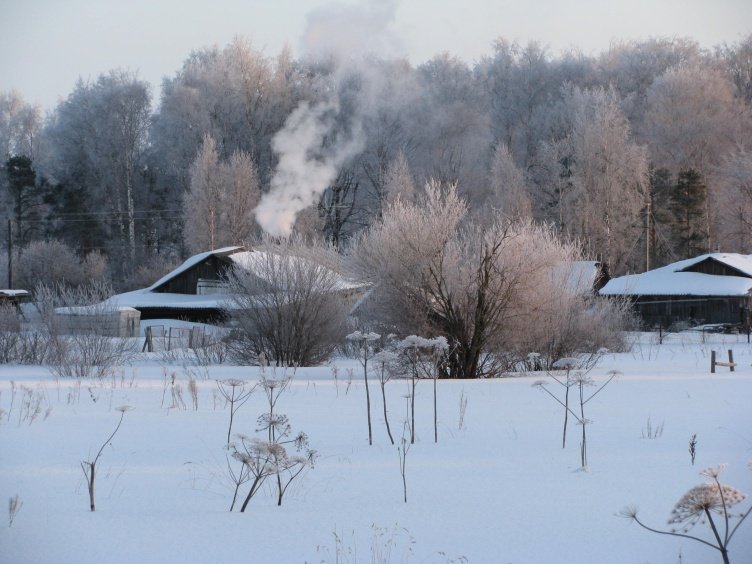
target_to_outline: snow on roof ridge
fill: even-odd
[[[741,276],[721,276],[689,271],[685,270],[711,257],[712,258],[734,269],[752,276],[752,255],[744,255],[736,253],[718,253],[709,253],[690,259],[686,259],[657,268],[641,274],[631,274],[611,279],[599,293],[603,295],[681,295],[724,296],[743,296],[752,292],[752,279]]]
[[[172,271],[165,275],[150,286],[142,290],[145,292],[154,290],[171,279],[213,255],[229,253],[245,248],[241,246],[228,246],[194,255],[185,260],[182,264]]]
[[[749,255],[737,253],[729,253],[716,252],[705,254],[690,260],[694,261],[685,268],[711,258],[747,275],[752,276],[752,255]]]

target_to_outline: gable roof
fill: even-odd
[[[740,276],[752,278],[752,255],[745,255],[734,253],[713,253],[704,255],[691,260],[691,264],[679,269],[684,272],[697,270],[695,268],[704,263],[714,263],[724,266],[726,270],[729,270]]]
[[[611,279],[600,291],[600,295],[624,295],[628,296],[645,295],[709,296],[746,296],[752,293],[752,256],[733,253],[710,253],[678,262],[640,274],[627,275]],[[706,260],[723,264],[740,275],[736,276],[707,274],[688,270]]]
[[[176,277],[199,264],[211,256],[221,257],[225,257],[244,250],[243,246],[230,246],[197,254],[189,258],[178,267],[164,276],[148,287],[143,291],[154,291]]]
[[[230,305],[229,295],[225,294],[182,294],[156,291],[161,287],[212,256],[228,260],[233,264],[252,271],[257,270],[269,257],[265,251],[246,251],[242,246],[233,246],[200,253],[189,258],[181,265],[161,278],[149,287],[115,295],[105,301],[108,305],[117,307],[177,309],[227,309]],[[368,284],[363,282],[352,280],[338,274],[336,281],[336,286],[338,290],[364,289]],[[308,259],[293,257],[298,261],[307,264],[316,264]],[[324,265],[318,265],[319,268],[326,269]]]

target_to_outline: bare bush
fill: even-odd
[[[227,342],[233,359],[243,364],[257,364],[261,354],[278,366],[305,366],[325,361],[345,336],[345,323],[348,310],[345,294],[348,288],[341,275],[327,265],[338,260],[336,253],[330,248],[318,243],[308,246],[298,237],[294,236],[277,243],[267,239],[254,251],[248,255],[247,263],[236,267],[229,274],[230,297],[226,306],[236,328]]]
[[[61,285],[53,287],[41,285],[37,287],[35,294],[43,325],[51,345],[50,358],[51,369],[56,376],[69,377],[103,377],[109,375],[116,366],[128,362],[138,346],[125,338],[104,335],[98,320],[114,312],[116,308],[104,299],[112,293],[109,285],[101,283],[93,283],[73,288]],[[75,308],[75,313],[91,323],[67,331],[56,312],[64,311],[57,308]]]
[[[52,349],[47,333],[44,329],[36,326],[24,327],[21,321],[18,310],[10,304],[0,304],[0,364],[7,363],[30,364],[42,365],[46,363]]]
[[[51,286],[58,285],[77,286],[89,283],[105,283],[108,279],[108,270],[106,258],[102,254],[97,252],[91,253],[81,260],[73,249],[61,241],[52,239],[45,241],[35,241],[23,248],[17,260],[17,265],[14,271],[15,286],[31,289],[40,284]]]
[[[20,337],[20,331],[21,327],[18,313],[14,305],[4,303],[0,303],[0,364],[14,362],[17,357],[17,350]]]

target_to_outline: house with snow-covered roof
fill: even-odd
[[[716,252],[677,262],[640,274],[627,275],[611,279],[598,293],[602,296],[618,296],[628,298],[644,322],[650,326],[668,326],[678,321],[702,324],[745,324],[749,322],[750,308],[752,304],[752,255]]]
[[[157,319],[180,319],[195,322],[209,322],[226,319],[231,303],[227,278],[230,269],[242,268],[259,277],[262,282],[259,286],[273,291],[272,285],[263,281],[264,271],[269,260],[275,260],[264,251],[248,250],[238,245],[200,253],[191,257],[178,267],[158,280],[149,287],[113,296],[106,301],[109,306],[134,308],[140,312],[142,320]],[[367,284],[338,275],[336,288],[346,302],[353,305],[368,288]],[[314,264],[309,258],[289,257],[293,260],[303,262],[314,268],[327,268],[322,265]]]

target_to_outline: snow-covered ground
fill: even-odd
[[[225,366],[187,369],[175,363],[162,366],[154,353],[104,381],[55,380],[44,367],[0,366],[0,500],[18,496],[23,505],[10,528],[7,521],[0,526],[0,563],[242,562],[265,563],[342,562],[603,563],[720,563],[719,553],[690,540],[652,534],[616,515],[625,505],[636,504],[645,523],[664,529],[672,507],[688,489],[705,481],[698,473],[707,466],[729,463],[721,481],[752,495],[752,472],[747,464],[752,457],[752,347],[743,336],[670,335],[661,346],[653,335],[642,335],[630,353],[607,355],[590,374],[600,383],[611,369],[623,372],[587,405],[589,472],[579,469],[579,426],[570,425],[567,448],[561,449],[562,408],[532,384],[546,375],[540,373],[496,380],[439,382],[439,442],[433,443],[431,382],[418,383],[416,418],[417,440],[406,456],[407,500],[404,504],[398,452],[385,433],[377,381],[371,381],[374,445],[368,446],[361,366],[352,360],[336,361],[336,381],[331,366],[297,370],[289,391],[279,399],[277,410],[288,415],[294,430],[305,430],[319,455],[316,465],[293,485],[279,508],[270,482],[251,502],[246,513],[228,512],[233,490],[226,474],[225,441],[230,413],[217,393],[215,378],[259,379],[259,368]],[[117,424],[121,404],[133,407],[98,463],[97,512],[91,513],[81,461],[90,460]],[[407,382],[394,380],[386,386],[393,433],[400,436],[406,411]],[[236,415],[233,431],[254,435],[265,402],[258,390]],[[729,548],[732,563],[752,562],[752,519],[741,526]],[[725,367],[710,375],[710,349],[723,358],[731,347],[739,366],[733,374]],[[171,375],[182,388],[186,409],[172,408]],[[41,396],[39,413],[32,422],[23,400]],[[193,410],[187,380],[198,377],[198,410]],[[692,466],[687,443],[697,434],[696,462]],[[464,428],[459,428],[460,398],[467,398]],[[706,525],[697,524],[692,532],[710,540]],[[663,434],[646,439],[648,421]],[[736,508],[749,508],[749,498]]]

